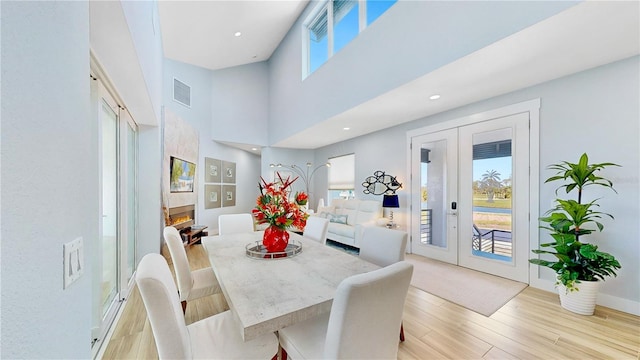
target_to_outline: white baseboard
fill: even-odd
[[[606,294],[598,293],[597,304],[603,306],[638,316],[640,316],[640,302],[626,299]]]

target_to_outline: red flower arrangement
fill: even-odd
[[[308,196],[306,193],[302,192],[297,192],[295,196],[295,201],[298,205],[303,206],[307,205],[308,200]]]
[[[262,178],[258,185],[261,195],[259,195],[256,202],[257,206],[251,211],[258,224],[262,224],[267,223],[283,230],[289,227],[294,227],[300,229],[304,228],[309,215],[300,209],[300,206],[306,204],[308,200],[308,195],[303,192],[297,192],[294,201],[289,201],[290,188],[293,183],[298,177],[291,180],[289,176],[284,180],[277,172],[278,182],[268,183]]]

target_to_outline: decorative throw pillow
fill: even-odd
[[[347,215],[329,214],[328,217],[330,221],[331,222],[343,224],[347,224],[347,220],[348,216]]]
[[[324,218],[331,219],[331,213],[327,212],[320,212],[318,216]]]

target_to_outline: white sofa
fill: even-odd
[[[315,216],[325,217],[330,219],[327,235],[328,239],[358,248],[362,238],[363,231],[366,226],[377,226],[383,214],[381,201],[351,199],[347,200],[341,199],[333,199],[329,207],[319,207]],[[346,223],[339,223],[346,221]]]

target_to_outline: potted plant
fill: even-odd
[[[613,255],[598,250],[598,246],[583,241],[584,237],[596,231],[602,231],[604,227],[600,220],[605,216],[613,219],[612,215],[599,211],[598,199],[583,203],[583,191],[586,186],[597,185],[609,188],[616,192],[611,181],[603,177],[597,176],[596,173],[609,166],[620,166],[613,163],[588,164],[588,155],[584,153],[576,164],[564,161],[558,164],[552,164],[547,168],[558,171],[555,175],[549,178],[544,182],[564,181],[565,183],[556,189],[556,195],[561,188],[568,194],[577,190],[577,199],[555,199],[555,206],[544,214],[540,221],[546,224],[539,227],[550,231],[553,242],[540,244],[543,249],[533,250],[534,254],[550,254],[555,257],[554,261],[545,260],[540,258],[530,259],[530,263],[553,269],[557,276],[556,285],[558,287],[562,308],[584,315],[593,315],[600,281],[609,276],[616,276],[616,271],[622,267]]]

